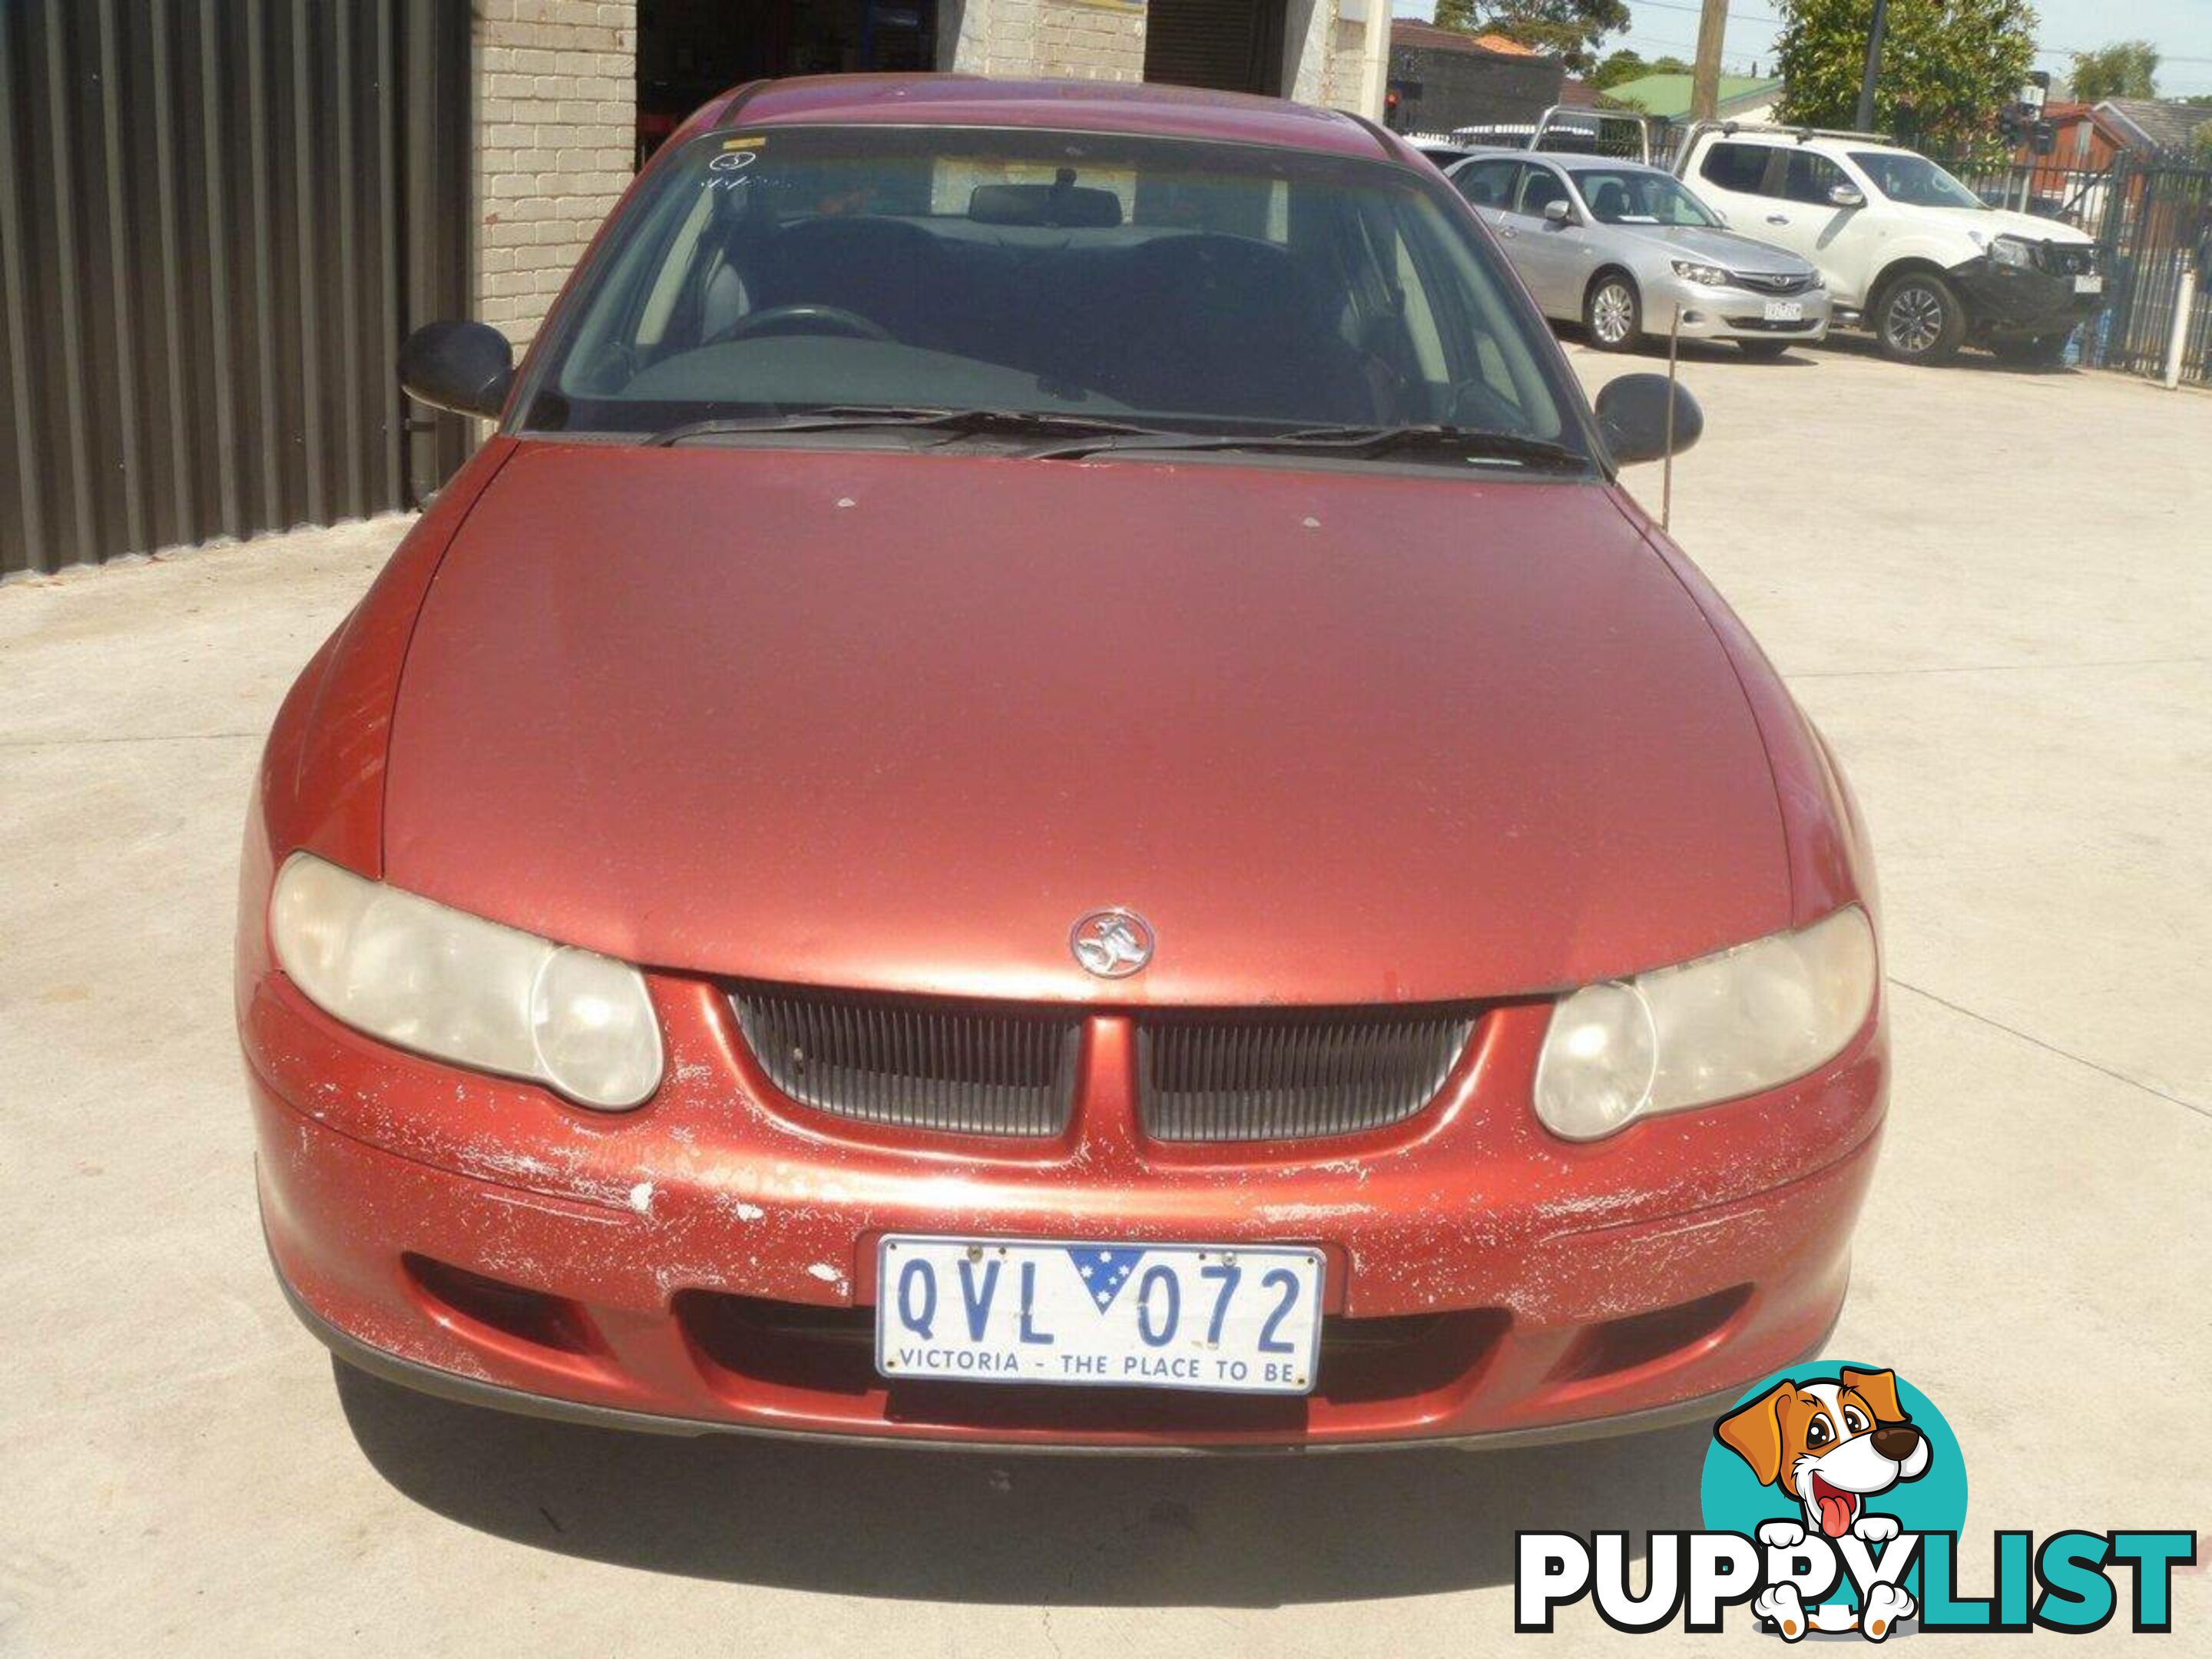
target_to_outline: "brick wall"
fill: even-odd
[[[1145,46],[1145,16],[1141,8],[1116,3],[1085,3],[1085,0],[1037,0],[1036,74],[1058,78],[1133,82],[1143,79]]]
[[[1115,0],[967,0],[961,11],[951,68],[1014,79],[1037,76],[1085,80],[1138,81],[1142,79],[1144,49],[1144,8]]]
[[[635,91],[635,0],[473,0],[477,88],[477,314],[523,346],[533,337],[554,295],[632,175]]]

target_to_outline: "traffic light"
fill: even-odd
[[[2033,154],[2039,155],[2050,155],[2057,149],[2057,132],[2056,124],[2047,119],[2038,119],[2033,125],[2030,134],[2030,144]]]
[[[1394,131],[1401,130],[1400,120],[1404,112],[1404,105],[1408,99],[1418,100],[1423,84],[1416,80],[1394,80],[1387,82],[1384,109],[1385,125]]]

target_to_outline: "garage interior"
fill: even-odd
[[[641,159],[700,105],[735,84],[765,77],[823,73],[922,71],[947,66],[938,63],[938,0],[642,0],[636,18],[637,105]]]
[[[636,32],[637,116],[641,161],[702,102],[734,85],[756,78],[823,73],[892,72],[952,69],[962,0],[640,0]],[[1152,0],[1146,9],[1144,73],[1146,81],[1273,95],[1285,93],[1285,0]]]
[[[1146,81],[1276,96],[1285,94],[1285,0],[1153,0],[1148,9],[1144,70]]]

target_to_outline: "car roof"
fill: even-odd
[[[1629,158],[1574,152],[1531,150],[1519,146],[1481,146],[1470,149],[1466,160],[1519,159],[1540,161],[1569,172],[1599,169],[1612,171],[1640,171],[1672,176],[1668,169]]]
[[[1584,153],[1544,153],[1544,158],[1568,172],[1603,169],[1609,171],[1638,171],[1656,173],[1668,173],[1668,169],[1644,162],[1631,157],[1620,157]]]
[[[952,74],[810,76],[750,84],[731,90],[702,109],[677,137],[738,126],[878,125],[1010,127],[1208,139],[1401,161],[1405,153],[1367,123],[1341,112],[1251,95],[1160,84],[1000,79]]]
[[[1777,127],[1729,128],[1716,129],[1709,136],[1713,143],[1733,142],[1760,144],[1768,147],[1919,155],[1919,152],[1887,140]]]

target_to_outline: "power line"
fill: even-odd
[[[1699,14],[1703,9],[1696,4],[1677,3],[1675,0],[1636,0],[1636,5],[1652,9],[1693,14]],[[1770,13],[1753,13],[1731,10],[1728,15],[1730,21],[1758,23],[1778,24],[1784,21],[1777,15]]]
[[[1694,42],[1677,41],[1632,32],[1623,38],[1623,44],[1632,47],[1646,47],[1663,49],[1668,52],[1694,52]],[[1764,60],[1765,55],[1745,52],[1734,52],[1724,54],[1723,63],[1737,65],[1730,73],[1748,73],[1744,65],[1756,67]]]

